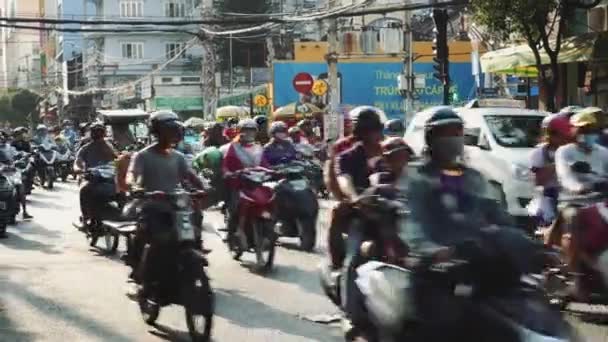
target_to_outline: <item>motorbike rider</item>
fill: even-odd
[[[226,126],[223,133],[227,141],[231,141],[237,137],[238,135],[238,125],[239,121],[238,119],[233,117],[234,118],[229,118],[226,123]]]
[[[18,152],[14,146],[8,141],[8,135],[4,133],[0,133],[0,152],[3,156],[3,160],[11,165],[12,165]],[[26,196],[27,196],[24,185],[21,183],[21,188],[19,192],[20,196],[19,200],[22,208],[22,219],[26,220],[34,218],[27,211],[27,203]]]
[[[111,163],[117,158],[117,154],[111,145],[105,139],[106,129],[102,122],[94,122],[90,128],[90,133],[92,141],[83,146],[77,151],[74,164],[74,172],[79,173],[85,172],[88,169]],[[80,204],[82,216],[82,222],[86,224],[91,217],[94,206],[98,201],[97,190],[94,183],[85,181],[81,184],[80,193]]]
[[[371,176],[370,180],[373,186],[380,185],[388,185],[397,189],[405,193],[407,184],[407,171],[408,163],[414,155],[414,152],[402,137],[393,137],[384,140],[382,143],[382,154],[386,171],[377,173]]]
[[[333,270],[338,270],[342,268],[343,262],[345,255],[345,248],[342,233],[346,231],[350,209],[350,199],[339,184],[337,168],[340,155],[362,141],[364,137],[369,141],[368,134],[373,131],[371,139],[380,139],[377,135],[381,137],[382,125],[377,113],[378,109],[374,107],[364,106],[360,106],[351,110],[349,114],[349,121],[355,128],[353,134],[345,137],[337,141],[332,147],[325,169],[324,175],[327,188],[333,195],[339,203],[332,211],[331,223],[328,232],[328,248]],[[370,157],[380,157],[381,153],[381,148],[378,141],[368,142]],[[362,113],[368,113],[363,116],[363,120],[360,123],[359,118]],[[361,187],[366,188],[368,184],[362,184]],[[367,164],[363,170],[368,170]]]
[[[157,137],[157,141],[135,154],[132,158],[127,177],[127,182],[132,189],[148,192],[160,191],[170,193],[176,190],[180,184],[186,182],[197,189],[202,190],[204,185],[188,164],[184,155],[175,149],[178,143],[182,140],[184,128],[176,113],[165,111],[160,111],[152,114],[150,118],[150,132]],[[141,217],[144,227],[153,227],[165,213],[172,211],[162,203],[147,202],[142,206]],[[138,233],[135,238],[135,249],[132,258],[132,266],[136,270],[147,235]],[[195,203],[195,211],[200,209],[199,204]],[[195,222],[196,226],[203,222]]]
[[[63,120],[62,125],[61,135],[68,141],[69,145],[70,146],[74,146],[78,138],[78,135],[72,124],[71,120]]]
[[[407,195],[410,212],[404,223],[402,237],[412,252],[433,259],[437,262],[449,261],[460,252],[455,247],[468,240],[489,237],[501,247],[497,250],[505,254],[517,270],[524,273],[531,272],[530,268],[540,266],[533,262],[536,252],[533,241],[515,229],[510,229],[512,219],[499,205],[499,194],[494,193],[488,181],[477,171],[468,167],[461,162],[464,151],[463,121],[451,107],[442,106],[431,109],[431,114],[425,125],[425,142],[428,147],[428,158],[418,168],[409,170],[408,177]],[[429,324],[428,330],[431,335],[425,341],[441,341],[445,339],[445,331],[459,331],[462,313],[452,291],[447,289],[440,284],[430,284],[421,276],[414,273],[412,279],[415,303],[416,317]],[[502,280],[500,267],[497,267],[497,275],[492,274],[493,278]],[[522,273],[518,273],[518,280]]]
[[[238,226],[236,211],[238,202],[239,186],[239,181],[234,177],[236,173],[244,169],[261,166],[264,165],[262,158],[263,150],[262,146],[256,142],[256,137],[258,129],[258,124],[252,119],[244,119],[239,122],[238,128],[239,130],[239,136],[229,145],[222,161],[222,173],[226,181],[227,195],[227,204],[226,208],[229,214],[228,227],[228,239],[230,239]]]
[[[402,120],[396,119],[391,119],[386,122],[384,126],[385,131],[385,135],[388,137],[403,137],[405,132],[405,126]]]
[[[222,176],[222,160],[223,156],[220,147],[225,144],[225,138],[222,134],[222,127],[219,123],[215,123],[206,129],[207,133],[203,143],[203,149],[200,153],[196,155],[193,161],[193,166],[196,171],[204,174],[209,180],[212,190],[209,197],[208,205],[214,205],[226,197],[224,183]]]
[[[11,144],[16,150],[20,152],[31,153],[31,146],[30,142],[26,139],[27,129],[24,127],[18,127],[13,130],[13,140]]]
[[[299,127],[302,133],[302,139],[304,143],[307,143],[311,145],[315,145],[318,141],[318,137],[315,135],[314,130],[313,122],[309,119],[303,119],[298,123],[298,127]]]
[[[49,130],[46,125],[42,124],[39,124],[36,128],[35,133],[33,138],[33,142],[37,145],[42,145],[46,143],[51,144],[53,144],[52,138],[50,137]]]
[[[289,138],[287,125],[283,122],[277,121],[271,124],[269,131],[271,138],[270,142],[264,146],[262,157],[263,162],[270,166],[275,166],[281,164],[287,163],[296,159],[297,157],[297,152],[295,147]]]
[[[569,118],[566,114],[561,113],[545,117],[542,123],[542,127],[545,137],[545,142],[536,147],[532,152],[530,156],[530,163],[531,171],[535,177],[535,183],[542,191],[537,194],[528,207],[528,209],[532,216],[536,218],[540,226],[548,226],[553,223],[556,216],[559,187],[555,167],[555,152],[559,147],[571,142],[572,138],[571,133],[572,129]]]
[[[254,120],[258,126],[258,130],[256,136],[256,141],[262,145],[263,146],[269,142],[271,137],[269,136],[268,125],[268,120],[266,116],[262,115],[258,115],[254,117]]]

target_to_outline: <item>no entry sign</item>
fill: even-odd
[[[293,85],[295,90],[299,93],[306,94],[310,92],[312,88],[314,83],[314,79],[313,78],[310,74],[306,73],[299,73],[294,77],[293,81]]]

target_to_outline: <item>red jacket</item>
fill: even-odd
[[[230,175],[238,171],[248,168],[260,166],[267,167],[262,159],[263,147],[258,144],[252,144],[248,146],[241,145],[237,140],[236,142],[231,143],[222,161],[222,170],[224,177],[227,177],[227,186],[234,188],[238,188],[238,180],[230,177]]]

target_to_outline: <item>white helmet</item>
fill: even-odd
[[[258,130],[258,126],[256,122],[252,119],[244,119],[238,122],[238,129],[241,130],[245,129]]]

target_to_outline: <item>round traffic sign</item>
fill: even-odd
[[[326,81],[321,79],[319,79],[313,82],[312,93],[317,96],[322,96],[326,94],[328,90],[328,85]]]
[[[268,105],[268,99],[265,95],[259,94],[254,97],[254,104],[258,107],[264,107]]]
[[[310,74],[306,73],[299,73],[294,77],[293,81],[293,85],[295,90],[299,93],[306,94],[310,92],[313,86],[314,80],[312,76]]]

